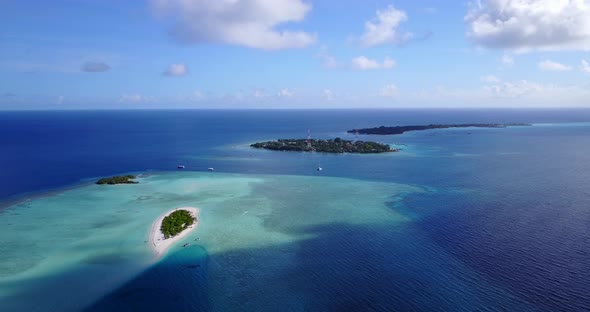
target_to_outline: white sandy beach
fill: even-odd
[[[168,249],[171,246],[183,238],[189,233],[193,231],[197,226],[199,221],[198,214],[200,209],[193,207],[182,207],[171,210],[166,213],[162,215],[153,223],[149,236],[149,243],[155,255],[159,257],[163,255]],[[179,234],[173,237],[166,239],[165,240],[164,235],[161,231],[161,225],[164,218],[176,210],[186,210],[190,212],[196,219],[195,223],[190,226]]]

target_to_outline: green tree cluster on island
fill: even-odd
[[[191,215],[189,211],[180,209],[173,212],[162,220],[161,231],[166,239],[174,236],[180,233],[194,223],[196,219]]]
[[[356,141],[344,140],[340,138],[336,138],[333,140],[311,139],[308,146],[308,139],[280,139],[276,141],[270,141],[251,144],[251,147],[262,149],[285,151],[302,151],[309,152],[313,151],[317,152],[334,153],[377,153],[394,152],[399,150],[390,147],[389,145],[370,141]]]
[[[140,182],[135,181],[131,181],[137,177],[133,175],[126,175],[124,176],[116,176],[105,178],[101,178],[95,183],[101,185],[106,184],[110,185],[121,184],[136,184]]]

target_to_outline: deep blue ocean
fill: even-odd
[[[314,236],[291,246],[248,248],[216,256],[220,259],[239,258],[268,263],[269,271],[282,281],[279,288],[264,282],[240,292],[246,286],[237,284],[225,294],[234,311],[247,310],[364,311],[590,311],[590,109],[519,110],[409,110],[213,110],[0,112],[0,200],[6,205],[49,192],[59,192],[91,183],[97,177],[133,172],[141,173],[175,171],[178,164],[186,165],[185,171],[206,172],[210,166],[219,174],[350,178],[359,181],[359,189],[367,182],[395,183],[425,190],[382,202],[409,221],[401,225],[329,223],[309,229]],[[208,290],[215,282],[205,269],[189,277],[179,274],[176,268],[188,266],[185,258],[172,254],[87,307],[88,311],[173,310],[226,310]],[[312,137],[372,140],[401,146],[402,152],[386,155],[336,155],[262,151],[250,149],[248,143],[281,138],[305,138],[309,129]],[[346,134],[347,129],[385,125],[445,124],[450,123],[505,123],[528,122],[533,126],[496,129],[465,128],[408,132],[400,136],[357,136]],[[282,249],[292,251],[297,260],[288,270],[273,271],[272,259],[257,259],[255,255],[276,255]],[[198,254],[204,258],[199,266],[215,263],[215,256],[202,249]],[[238,266],[233,274],[253,274],[246,279],[257,281],[257,274]],[[280,232],[296,235],[295,229],[284,226]],[[271,196],[274,191],[261,188],[257,192]],[[284,200],[298,201],[297,195]],[[240,307],[239,302],[254,302]]]

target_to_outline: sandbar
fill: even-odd
[[[200,209],[193,207],[182,207],[171,210],[166,213],[162,215],[153,223],[149,236],[149,243],[152,250],[157,257],[162,256],[169,248],[171,246],[180,240],[197,227],[199,221],[198,214]],[[177,235],[166,239],[165,240],[164,235],[161,231],[161,227],[163,219],[170,214],[177,210],[186,210],[190,212],[192,216],[196,218],[195,223],[194,223],[186,229]]]

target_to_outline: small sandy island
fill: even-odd
[[[197,227],[199,221],[198,217],[199,209],[192,207],[183,207],[171,210],[166,213],[162,215],[153,223],[149,236],[149,243],[154,253],[157,257],[162,256],[167,250],[172,245],[180,240]],[[195,223],[190,226],[176,236],[165,239],[164,235],[161,231],[162,222],[165,217],[169,215],[176,210],[186,210],[190,212],[192,216],[196,218]]]

